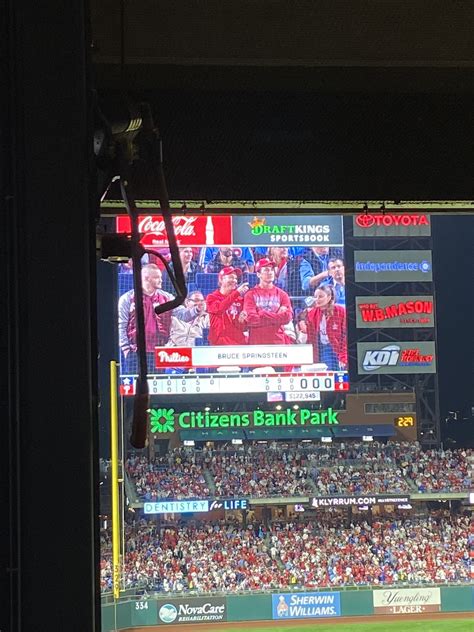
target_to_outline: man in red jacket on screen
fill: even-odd
[[[249,334],[248,339],[248,344],[288,344],[290,340],[283,327],[292,321],[293,313],[291,302],[287,293],[274,285],[275,277],[275,263],[266,257],[256,263],[255,270],[260,283],[245,294],[243,309],[246,315]]]
[[[245,333],[247,328],[246,315],[243,309],[243,297],[249,288],[248,283],[237,285],[242,273],[240,269],[228,266],[221,269],[219,273],[219,288],[208,295],[206,300],[207,308],[210,318],[210,324],[208,340],[211,345],[244,345],[248,343]]]

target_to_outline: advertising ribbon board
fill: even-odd
[[[272,594],[272,616],[274,620],[278,620],[308,618],[318,618],[335,617],[341,615],[340,600],[340,593],[336,592],[327,593],[323,592],[313,593],[310,592],[306,593],[294,593]]]
[[[415,588],[411,589],[399,589],[373,590],[373,596],[374,614],[420,614],[428,612],[439,612],[441,609],[441,595],[440,588]]]
[[[186,513],[206,513],[217,509],[232,510],[242,510],[248,508],[248,499],[242,498],[227,498],[229,499],[205,500],[175,500],[149,501],[144,503],[144,514],[151,514]]]
[[[215,623],[227,621],[227,601],[225,597],[207,597],[197,598],[191,597],[188,599],[185,598],[179,599],[158,600],[157,604],[158,610],[158,624],[164,625],[173,624],[184,624]]]
[[[431,232],[431,228],[430,215],[425,213],[374,213],[370,212],[356,215],[353,218],[353,231],[354,237],[413,237],[430,236]]]
[[[434,327],[434,296],[357,296],[356,301],[356,323],[358,328],[375,329],[384,328],[427,328]]]
[[[369,506],[393,504],[405,504],[409,502],[410,497],[405,495],[401,496],[391,495],[367,495],[363,496],[324,496],[314,497],[311,502],[312,507],[316,508],[339,507],[348,507]]]
[[[316,214],[312,215],[295,217],[288,214],[283,216],[266,215],[244,216],[237,215],[232,217],[232,229],[234,244],[260,246],[343,246],[342,220],[341,216],[321,216]]]
[[[221,216],[217,217],[200,215],[201,216],[174,216],[172,219],[178,246],[188,246],[223,245],[232,244],[232,220],[230,216]],[[141,242],[144,247],[154,248],[168,245],[168,241],[163,217],[159,215],[141,215],[139,219],[139,232],[142,236]],[[130,217],[124,215],[116,217],[116,229],[118,233],[131,234],[131,228]]]
[[[432,282],[432,256],[430,250],[365,250],[354,252],[355,282],[408,282],[413,281]]]
[[[177,430],[205,429],[281,427],[339,425],[339,415],[341,411],[335,411],[330,407],[324,410],[313,410],[304,408],[297,410],[290,408],[280,411],[269,411],[257,410],[252,412],[218,413],[207,411],[186,411],[178,413],[172,408],[152,408],[148,411],[150,416],[150,429],[153,434],[171,433]]]
[[[358,371],[360,375],[373,374],[403,374],[426,373],[436,373],[436,366],[435,343],[430,341],[418,342],[401,342],[397,341],[389,344],[381,342],[357,343]]]

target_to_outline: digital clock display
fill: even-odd
[[[415,420],[414,416],[410,415],[411,416],[400,416],[395,418],[395,425],[398,427],[402,428],[413,427],[415,424]]]

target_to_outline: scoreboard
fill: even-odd
[[[148,375],[148,383],[150,395],[168,396],[231,393],[241,394],[250,393],[273,393],[278,392],[286,394],[289,401],[300,399],[317,399],[316,393],[334,391],[349,391],[349,380],[347,372],[289,373],[258,374],[250,373],[220,375],[216,374]],[[136,376],[121,376],[120,394],[126,396],[135,394]]]

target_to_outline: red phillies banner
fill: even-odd
[[[176,367],[192,367],[192,347],[160,347],[155,349],[155,365],[157,368]]]
[[[199,246],[232,245],[232,216],[222,216],[173,216],[173,223],[178,246]],[[141,242],[144,247],[153,247],[167,245],[168,243],[163,217],[155,215],[145,215],[139,217],[139,231],[143,236]],[[130,217],[124,215],[116,217],[116,229],[118,233],[131,233]]]

